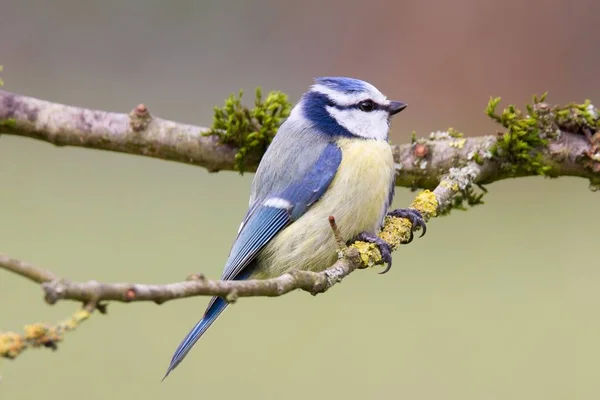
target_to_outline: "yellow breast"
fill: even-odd
[[[389,190],[395,176],[394,164],[391,148],[387,142],[370,140],[343,139],[337,143],[342,152],[342,161],[335,176],[326,194],[300,218],[277,235],[261,252],[257,258],[257,267],[253,277],[258,278],[266,278],[276,276],[293,269],[320,271],[332,265],[336,259],[336,246],[327,217],[334,215],[344,240],[351,240],[362,231],[377,232],[387,210]]]

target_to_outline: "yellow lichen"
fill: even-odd
[[[406,242],[410,236],[411,225],[410,221],[404,218],[389,217],[389,216],[385,218],[385,223],[383,228],[379,235],[379,237],[386,241],[390,245],[392,249],[398,248],[402,242]]]
[[[50,343],[56,343],[62,341],[62,333],[55,327],[40,323],[35,323],[24,327],[25,333],[25,340],[29,343],[34,347],[43,346]]]
[[[351,247],[355,248],[358,252],[361,259],[363,265],[362,268],[366,268],[371,267],[375,265],[381,261],[381,255],[376,245],[360,241],[356,241]]]
[[[36,323],[24,326],[24,334],[19,334],[12,332],[0,333],[0,357],[9,358],[16,358],[26,347],[45,347],[56,348],[56,343],[62,341],[65,333],[76,329],[80,324],[91,316],[91,312],[85,309],[79,309],[69,318],[54,325],[42,323]]]
[[[421,213],[425,219],[428,219],[436,216],[438,206],[438,202],[436,196],[431,190],[425,190],[418,194],[412,203],[411,207],[416,209],[421,212]]]
[[[0,357],[10,358],[11,359],[16,357],[25,349],[26,345],[21,335],[14,332],[7,332],[3,333],[0,333]]]

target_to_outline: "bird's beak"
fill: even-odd
[[[400,101],[390,101],[388,108],[390,116],[394,115],[405,109],[408,105]]]

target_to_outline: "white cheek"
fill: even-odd
[[[387,140],[389,128],[388,121],[388,112],[381,110],[370,112],[364,112],[358,109],[344,110],[340,110],[334,107],[327,107],[329,114],[342,126],[354,135],[368,139],[383,140]]]

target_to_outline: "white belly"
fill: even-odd
[[[342,151],[342,160],[337,173],[326,194],[300,218],[277,235],[258,255],[254,278],[265,278],[277,276],[293,269],[320,271],[332,265],[337,260],[337,247],[328,220],[331,215],[335,217],[342,236],[346,240],[352,239],[363,231],[376,233],[380,227],[388,207],[389,190],[395,177],[394,163],[390,146],[387,142],[370,140],[350,140],[344,139],[339,141],[338,145]]]

